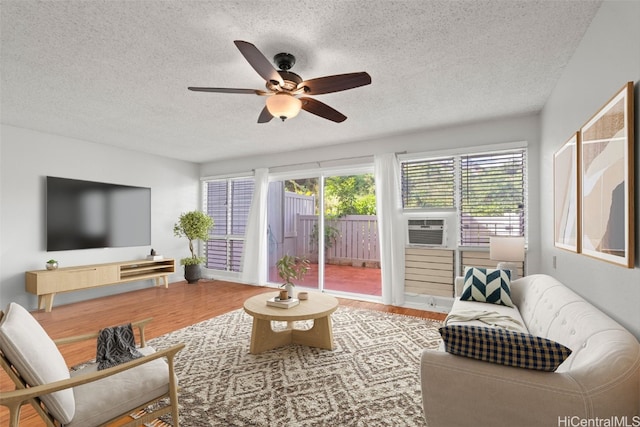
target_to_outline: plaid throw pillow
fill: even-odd
[[[555,371],[558,367],[571,353],[570,349],[556,342],[540,337],[499,328],[490,328],[475,326],[452,325],[441,327],[439,330],[445,344],[446,351],[453,354],[504,365],[544,371]]]
[[[491,269],[474,267],[466,267],[465,270],[463,290],[460,299],[464,300],[490,303],[514,307],[511,297],[510,288],[510,270]]]

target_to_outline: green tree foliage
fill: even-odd
[[[362,175],[342,176],[330,177],[325,180],[325,211],[328,216],[333,217],[342,217],[348,215],[376,215],[375,188],[374,179],[372,174],[364,174]]]
[[[336,218],[348,215],[376,215],[375,185],[373,174],[364,174],[362,175],[342,176],[330,177],[325,180],[325,215],[330,218]],[[299,194],[310,195],[319,195],[319,181],[315,178],[306,179],[290,180],[285,181],[285,190]]]
[[[312,195],[319,195],[319,186],[317,178],[309,178],[307,179],[289,180],[285,181],[285,189],[286,191],[309,196]]]

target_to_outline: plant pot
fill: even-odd
[[[294,292],[294,286],[290,284],[286,284],[284,287],[286,291],[287,290],[289,298],[293,298],[295,297]]]
[[[184,268],[184,275],[185,279],[189,284],[193,284],[198,282],[198,281],[201,277],[201,267],[198,263],[194,265],[185,265]]]

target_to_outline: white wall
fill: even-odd
[[[51,258],[58,260],[61,266],[69,266],[139,259],[144,258],[153,246],[159,254],[177,259],[188,255],[188,241],[173,236],[173,226],[181,212],[198,208],[200,199],[198,165],[190,163],[14,127],[2,125],[0,131],[0,297],[2,306],[13,301],[32,309],[37,308],[37,297],[25,292],[24,272],[30,270],[44,269],[46,261]],[[138,247],[47,252],[45,246],[45,179],[47,175],[152,188],[151,246]],[[152,280],[56,295],[53,306],[152,286]],[[170,276],[170,281],[183,280],[182,267],[178,265],[176,274]]]
[[[640,24],[640,1],[605,1],[594,19],[543,110],[541,118],[541,165],[548,173],[541,174],[540,187],[542,191],[541,208],[542,252],[541,265],[542,271],[556,277],[629,329],[640,338],[640,256],[640,180],[640,146],[638,142],[640,134],[640,110],[638,101],[640,97]],[[634,269],[628,269],[555,248],[553,240],[553,179],[552,172],[554,152],[628,81],[635,81],[635,159],[636,171],[635,188],[636,260]],[[557,267],[553,268],[553,257],[556,257]]]

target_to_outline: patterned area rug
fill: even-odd
[[[179,353],[175,363],[181,389],[179,396],[181,425],[190,426],[426,426],[422,412],[419,374],[419,362],[422,349],[438,347],[440,322],[436,321],[367,310],[340,307],[332,316],[335,349],[331,351],[293,345],[272,350],[256,355],[248,353],[252,320],[242,309],[231,312],[149,341],[156,348],[163,348],[182,342],[187,346]],[[295,326],[310,327],[309,323]],[[284,328],[284,323],[275,326]]]

